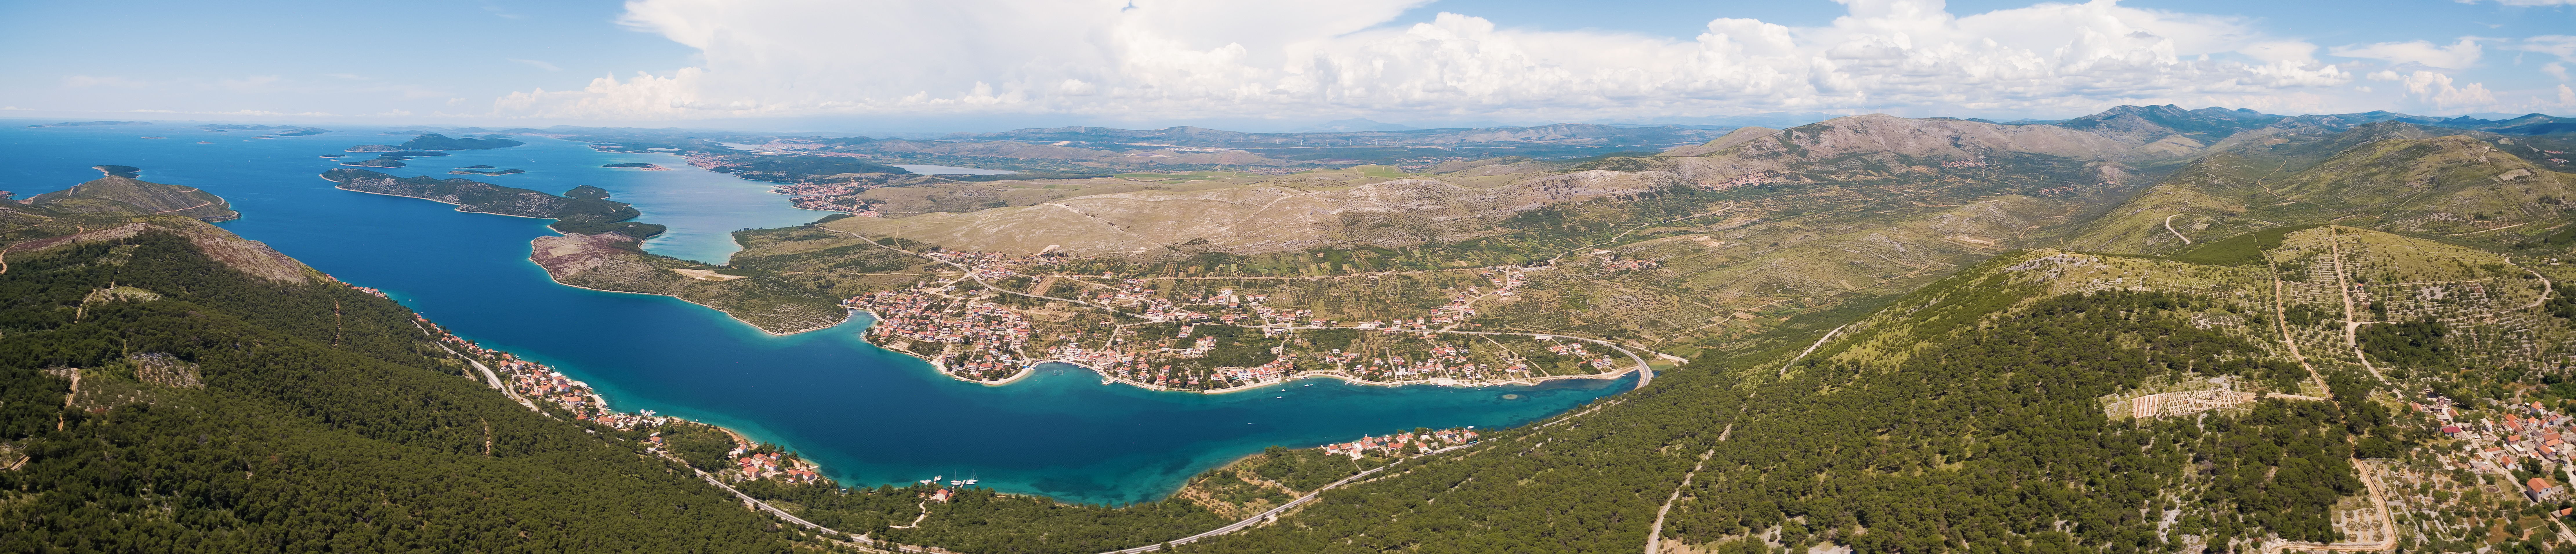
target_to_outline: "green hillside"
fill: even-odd
[[[672,463],[641,455],[634,434],[530,411],[483,385],[457,357],[438,347],[402,305],[345,286],[194,219],[131,213],[57,211],[43,205],[1,209],[18,235],[84,233],[11,243],[0,278],[0,435],[0,550],[18,552],[485,551],[780,552],[810,545]]]

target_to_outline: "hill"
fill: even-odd
[[[228,221],[240,217],[222,198],[195,188],[139,181],[139,169],[127,166],[96,166],[107,176],[60,191],[38,195],[29,199],[33,205],[52,211],[87,213],[123,213],[164,214],[194,218],[208,222]]]
[[[2385,230],[2455,236],[2500,246],[2526,240],[2568,220],[2564,201],[2576,192],[2576,175],[2546,169],[2498,148],[2498,136],[2440,135],[2406,124],[2376,123],[2329,136],[2284,140],[2277,147],[2216,154],[2197,160],[2068,239],[2071,246],[2099,251],[2162,254],[2261,228],[2330,222]]]
[[[0,550],[207,552],[352,550],[393,551],[609,550],[643,552],[777,552],[797,549],[805,535],[776,528],[679,464],[642,455],[643,433],[531,411],[484,385],[464,358],[438,346],[441,339],[400,304],[332,280],[274,252],[192,218],[87,205],[0,205],[3,266],[0,274],[0,396]]]

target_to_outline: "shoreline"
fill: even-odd
[[[323,178],[327,181],[335,183],[335,189],[345,191],[401,198],[407,198],[424,200],[457,207],[453,211],[463,213],[472,213],[534,219],[556,219],[549,218],[467,210],[464,205],[430,198],[383,193],[346,188],[339,186],[346,183]]]
[[[1367,380],[1335,371],[1322,371],[1302,373],[1277,380],[1239,385],[1217,389],[1195,390],[1177,389],[1120,378],[1080,362],[1060,359],[1041,359],[1003,379],[988,381],[962,378],[950,373],[937,361],[908,351],[895,349],[871,340],[864,330],[859,335],[861,342],[885,351],[898,353],[923,361],[939,373],[954,380],[990,386],[1004,386],[1021,380],[1035,373],[1035,366],[1039,364],[1056,363],[1075,366],[1101,377],[1105,383],[1118,383],[1141,389],[1160,392],[1177,392],[1208,395],[1217,395],[1253,391],[1269,386],[1280,385],[1300,380],[1316,378],[1334,379],[1355,385],[1388,387],[1421,386],[1476,388],[1495,386],[1535,386],[1557,380],[1590,379],[1609,380],[1619,378],[1640,369],[1632,367],[1603,373],[1538,377],[1488,382],[1437,383],[1430,379],[1385,382]],[[872,321],[882,321],[873,311],[853,307],[852,313],[867,313]]]
[[[696,302],[671,294],[638,292],[591,288],[563,282],[550,271],[546,271],[542,264],[537,264],[531,259],[530,264],[539,266],[540,270],[547,273],[550,281],[562,286],[605,292],[669,297],[722,313],[732,320],[774,336],[787,336],[829,328],[847,322],[846,314],[841,320],[829,324],[811,328],[781,332],[773,331],[734,316],[720,308]],[[341,182],[327,179],[323,180],[335,183],[335,189],[366,194],[424,200],[456,207],[455,212],[494,215],[532,219],[556,219],[538,217],[466,210],[463,205],[427,198],[375,192],[337,187]],[[558,231],[558,236],[569,236]]]
[[[565,283],[553,275],[551,271],[547,271],[550,281],[562,286],[595,291],[614,293],[669,297],[723,314],[729,319],[776,337],[782,337],[835,327],[848,322],[847,314],[840,320],[826,325],[805,329],[795,330],[783,333],[769,330],[734,316],[721,309],[692,301],[672,294],[654,293],[600,289]],[[530,261],[531,265],[538,265],[544,271],[543,265]]]

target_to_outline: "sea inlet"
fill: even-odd
[[[244,218],[221,225],[353,284],[375,287],[466,338],[553,366],[596,387],[617,410],[650,410],[725,426],[801,453],[848,487],[903,483],[939,476],[974,479],[1001,492],[1050,496],[1068,502],[1119,504],[1156,500],[1174,492],[1192,475],[1271,445],[1305,447],[1420,427],[1511,426],[1555,414],[1632,386],[1630,379],[1557,381],[1537,386],[1469,388],[1356,386],[1318,378],[1225,395],[1152,391],[1103,383],[1086,370],[1063,364],[1044,364],[1034,376],[998,388],[952,380],[915,359],[863,343],[864,315],[836,327],[788,336],[771,336],[716,311],[668,297],[594,291],[559,285],[527,260],[529,240],[550,233],[543,220],[458,212],[432,201],[339,191],[316,175],[337,165],[317,156],[384,139],[374,130],[252,140],[175,125],[25,128],[34,121],[0,122],[0,174],[22,198],[97,178],[93,164],[140,166],[145,180],[200,188],[227,198]],[[558,193],[579,185],[599,186],[643,212],[642,221],[669,225],[670,233],[645,243],[651,252],[720,264],[734,250],[731,230],[799,225],[828,214],[791,208],[766,185],[699,169],[670,154],[599,153],[580,143],[522,135],[525,147],[456,152],[385,172],[447,178],[446,169],[480,164],[528,172],[470,179]],[[675,171],[634,172],[599,167],[624,162],[657,163]],[[212,137],[193,140],[146,140],[141,136]]]

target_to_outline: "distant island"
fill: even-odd
[[[454,168],[455,169],[491,169],[496,168],[496,166],[480,164],[476,165]]]
[[[140,169],[132,166],[116,165],[98,165],[91,168],[100,171],[107,177],[138,178]]]
[[[332,159],[341,158],[346,156],[346,154],[327,154],[321,155],[319,157],[328,159]]]
[[[498,135],[492,135],[481,138],[453,138],[434,133],[420,135],[402,145],[405,150],[466,150],[507,148],[522,145],[523,142],[503,138]]]
[[[629,168],[650,171],[666,171],[670,170],[669,168],[649,163],[614,163],[601,166],[607,168]]]
[[[345,150],[345,152],[362,153],[389,152],[396,152],[406,150],[402,147],[393,145],[358,145]]]
[[[31,128],[56,127],[99,126],[149,124],[151,122],[143,121],[92,121],[88,122],[64,122],[47,124],[27,125]]]
[[[563,233],[589,235],[614,233],[633,239],[649,238],[663,233],[665,226],[630,221],[642,214],[626,203],[610,201],[605,190],[585,186],[576,188],[560,196],[527,189],[507,187],[460,178],[438,179],[423,176],[404,178],[367,170],[334,169],[321,174],[323,178],[340,184],[336,188],[360,192],[417,198],[457,205],[459,211],[528,217],[557,219],[549,227]]]
[[[385,168],[404,167],[408,165],[396,158],[387,158],[382,157],[354,162],[343,162],[339,165],[358,167],[376,167]]]
[[[307,136],[335,132],[330,130],[313,127],[301,127],[289,125],[251,125],[229,124],[206,124],[197,127],[212,132],[225,132],[235,130],[279,131],[273,135],[280,136]]]
[[[504,175],[525,173],[525,170],[517,169],[508,169],[496,171],[483,171],[467,169],[450,170],[449,174],[472,175]]]
[[[448,153],[435,151],[413,150],[403,150],[404,151],[381,152],[379,156],[396,157],[403,157],[407,158],[414,157],[448,156]]]

